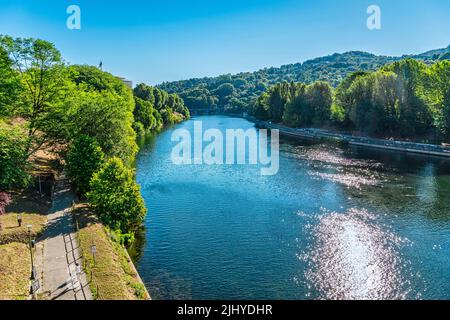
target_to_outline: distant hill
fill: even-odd
[[[343,53],[339,53],[306,61],[302,63],[291,64],[278,67],[267,68],[254,72],[246,72],[233,75],[229,74],[216,77],[209,77],[170,82],[165,82],[158,87],[170,93],[176,93],[183,98],[186,106],[191,110],[223,110],[231,112],[240,112],[245,109],[270,86],[283,81],[303,82],[307,84],[317,81],[327,81],[335,87],[350,73],[361,70],[368,71],[375,70],[385,65],[402,59],[409,58],[417,59],[429,63],[442,59],[450,59],[450,46],[442,49],[433,50],[417,55],[406,55],[399,57],[381,56],[359,51],[354,51]]]

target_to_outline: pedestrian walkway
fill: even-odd
[[[40,277],[41,288],[38,293],[45,299],[54,300],[92,300],[92,295],[87,280],[86,275],[81,270],[82,263],[75,228],[71,214],[71,208],[75,195],[71,190],[69,180],[62,174],[55,183],[55,187],[52,207],[49,212],[48,217],[48,223],[43,235],[38,240],[37,246],[36,261],[38,273]]]

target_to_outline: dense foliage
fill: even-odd
[[[86,135],[81,135],[72,141],[67,157],[67,167],[69,176],[75,185],[78,193],[82,195],[86,194],[90,190],[89,185],[92,178],[93,174],[99,170],[104,160],[104,153],[94,138]]]
[[[67,96],[67,91],[71,88],[67,84],[66,69],[62,61],[60,52],[50,43],[46,41],[37,39],[24,39],[20,38],[14,39],[8,36],[0,36],[0,46],[7,55],[11,63],[11,73],[6,73],[6,77],[11,76],[9,82],[19,81],[20,85],[20,91],[16,88],[14,103],[10,103],[8,108],[4,109],[10,114],[22,117],[28,121],[28,135],[32,140],[30,147],[34,147],[34,151],[38,150],[43,144],[49,140],[48,133],[52,132],[54,121],[53,115],[55,111],[61,108]],[[11,98],[11,89],[5,93]]]
[[[12,188],[17,188],[24,187],[30,182],[30,177],[27,171],[28,165],[28,151],[29,141],[22,130],[0,123],[0,190],[8,190]]]
[[[0,118],[6,116],[12,112],[17,96],[20,90],[20,83],[12,67],[12,62],[7,53],[1,45],[0,48]]]
[[[89,200],[95,211],[103,222],[114,230],[119,230],[124,233],[134,230],[141,225],[145,216],[146,210],[143,199],[140,194],[140,189],[134,180],[134,175],[132,170],[125,167],[120,158],[111,158],[103,165],[99,171],[95,173],[90,183],[91,191],[87,194]]]
[[[70,66],[69,78],[75,85],[74,94],[67,101],[68,106],[63,117],[66,119],[65,129],[67,133],[67,139],[71,140],[83,134],[94,138],[100,146],[107,157],[120,157],[127,164],[131,165],[138,150],[135,140],[136,136],[132,126],[134,121],[133,113],[134,109],[134,100],[132,92],[122,81],[110,74],[89,66]]]
[[[385,65],[407,57],[396,57],[378,56],[364,52],[348,52],[343,54],[336,54],[311,60],[301,63],[286,65],[279,68],[268,68],[254,72],[247,72],[234,75],[223,75],[218,77],[202,78],[163,83],[159,87],[171,93],[177,93],[184,101],[187,107],[192,111],[226,112],[231,113],[244,112],[253,105],[254,101],[270,87],[278,83],[287,82],[299,82],[310,84],[317,81],[328,82],[334,87],[338,85],[349,75],[358,71],[374,71]],[[445,58],[446,53],[450,52],[450,45],[448,48],[430,51],[416,56],[411,56],[411,58],[422,60],[429,63]]]
[[[339,129],[352,130],[369,135],[382,136],[394,136],[406,138],[425,137],[444,140],[449,138],[450,90],[450,61],[439,61],[429,67],[425,63],[411,59],[405,59],[386,66],[375,72],[356,72],[344,79],[334,92],[331,86],[324,82],[316,82],[310,85],[306,85],[302,83],[282,83],[269,88],[267,92],[261,95],[253,106],[252,113],[258,119],[280,122],[290,126],[299,127],[320,127],[333,125]]]
[[[164,125],[170,125],[181,121],[190,117],[189,111],[185,105],[183,100],[176,94],[169,94],[165,91],[160,89],[143,84],[139,84],[134,90],[136,105],[134,112],[135,121],[141,124],[144,130],[158,130]]]
[[[56,150],[67,165],[68,173],[78,192],[83,195],[90,191],[91,181],[94,189],[90,195],[94,206],[107,224],[121,234],[125,233],[132,234],[145,213],[145,208],[131,169],[138,150],[135,130],[142,132],[159,129],[164,125],[178,122],[189,117],[189,112],[180,96],[141,84],[134,92],[120,79],[95,67],[82,65],[68,65],[63,62],[61,55],[54,45],[44,40],[15,38],[0,35],[0,117],[10,124],[0,126],[0,190],[23,187],[30,181],[28,171],[34,154],[39,150]],[[106,160],[107,166],[100,168]],[[101,187],[105,193],[100,195]],[[114,196],[114,202],[109,196]]]

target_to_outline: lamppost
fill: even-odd
[[[93,255],[94,266],[94,268],[96,264],[96,260],[95,258],[97,250],[97,248],[95,244],[94,243],[92,244],[90,250],[91,248],[92,257]]]
[[[35,280],[35,270],[34,265],[33,248],[33,244],[31,234],[32,229],[32,225],[27,225],[28,232],[29,238],[29,245],[31,261],[32,270],[31,277],[32,280]]]
[[[18,226],[21,227],[22,225],[22,215],[20,212],[17,216]]]

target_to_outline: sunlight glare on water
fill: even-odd
[[[170,138],[174,129],[168,129],[144,142],[137,161],[137,179],[148,210],[144,231],[136,245],[134,257],[138,269],[153,299],[429,299],[450,299],[450,162],[438,159],[304,141],[281,140],[279,174],[272,176],[260,176],[260,166],[232,165],[174,165],[170,160],[173,143]],[[176,126],[193,132],[193,121],[202,120],[204,128],[216,128],[223,131],[229,128],[253,128],[254,124],[242,119],[219,116],[206,116],[193,119]]]
[[[322,213],[317,224],[311,231],[311,235],[314,241],[314,249],[300,257],[308,263],[309,268],[305,273],[307,281],[320,292],[319,297],[325,299],[403,299],[407,297],[405,288],[407,283],[402,274],[406,271],[399,253],[401,246],[407,245],[407,241],[396,236],[388,231],[383,230],[373,223],[374,216],[366,211],[352,209],[345,213]]]

